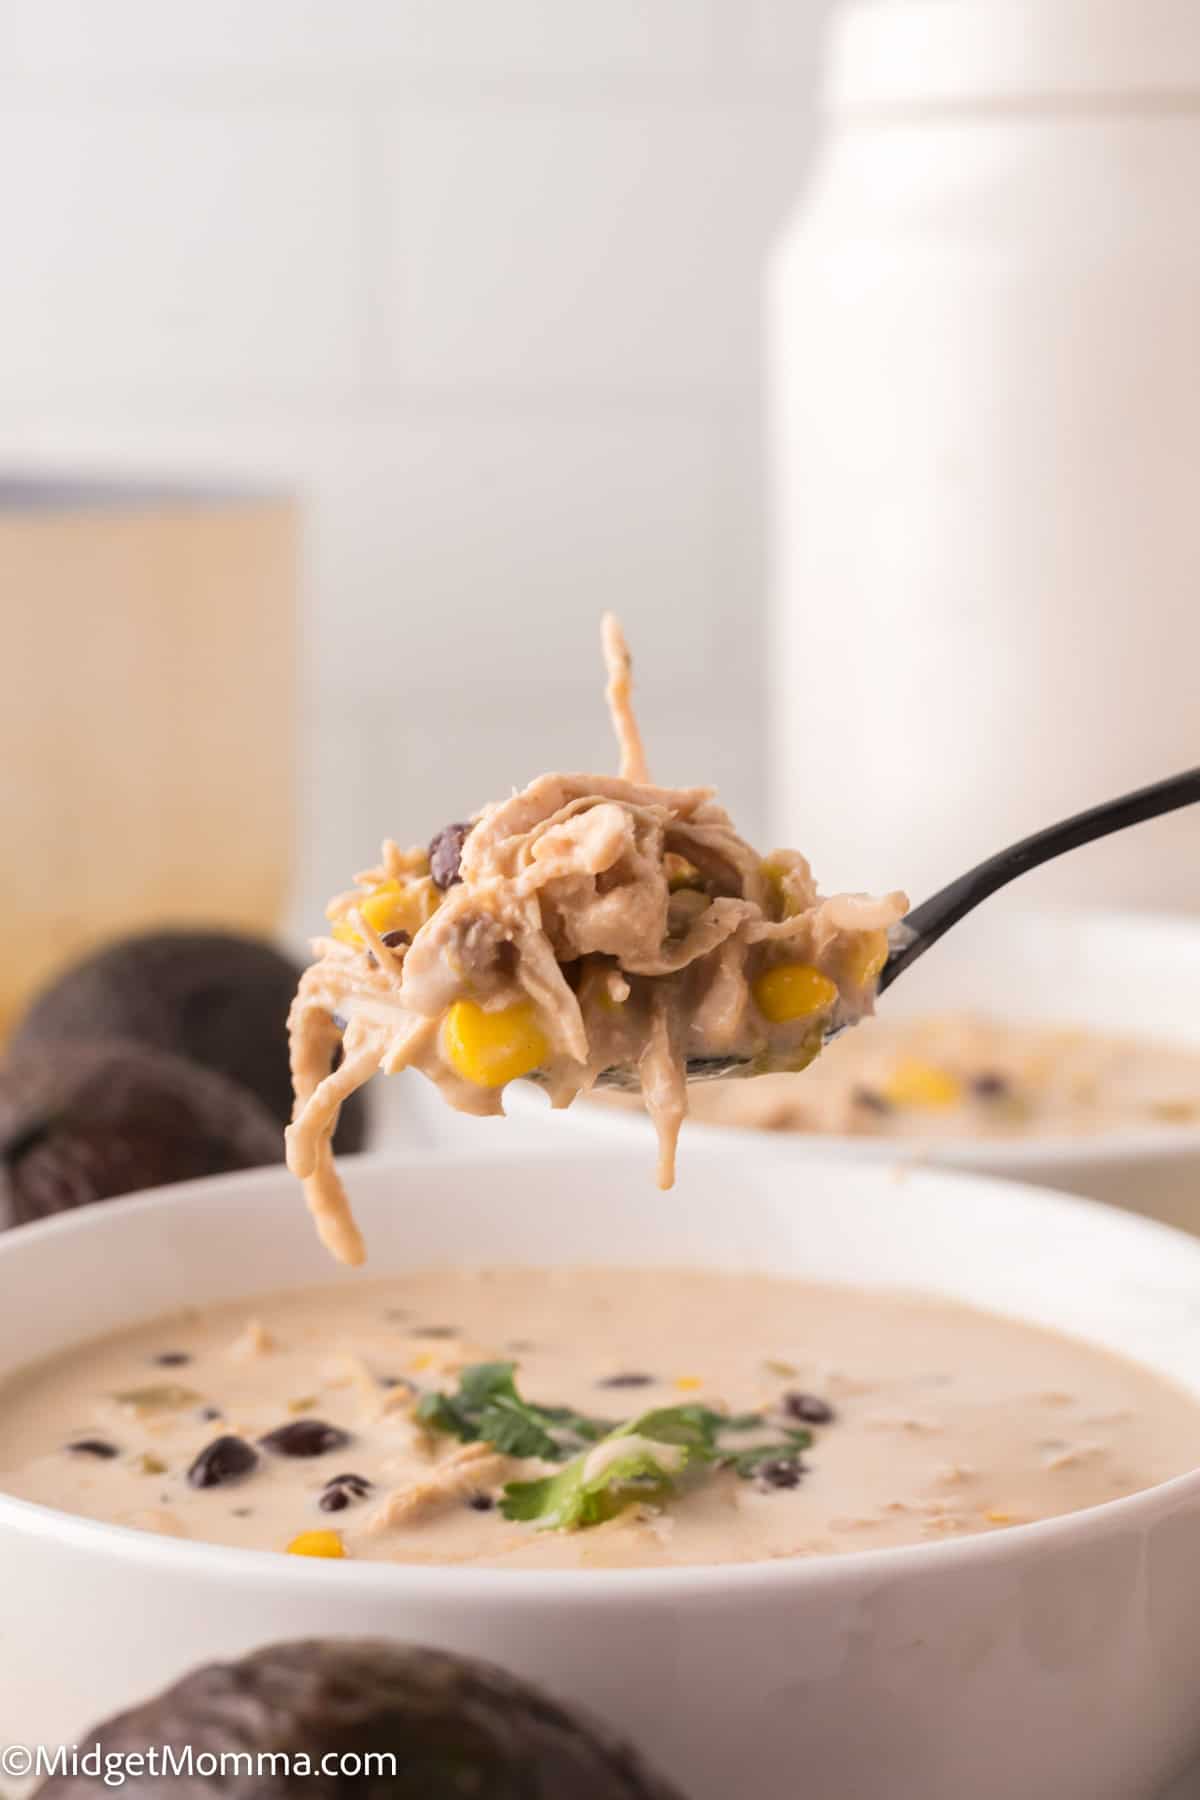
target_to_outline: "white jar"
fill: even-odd
[[[824,140],[810,188],[776,255],[771,275],[775,632],[770,676],[774,838],[803,845],[827,888],[907,885],[915,900],[993,849],[1066,813],[1200,761],[1200,0],[879,0],[846,8],[834,32]],[[1067,858],[1027,880],[1023,894],[1200,908],[1200,818],[1194,809]]]

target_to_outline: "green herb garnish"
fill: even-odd
[[[533,1523],[540,1529],[576,1530],[600,1524],[634,1503],[665,1504],[687,1479],[706,1469],[729,1468],[741,1479],[753,1479],[766,1465],[785,1461],[799,1466],[800,1453],[813,1442],[807,1429],[785,1430],[781,1439],[739,1450],[725,1443],[725,1437],[762,1429],[766,1422],[760,1413],[727,1415],[695,1403],[651,1410],[619,1425],[579,1413],[568,1407],[534,1405],[519,1395],[514,1378],[514,1363],[475,1364],[462,1372],[456,1394],[426,1393],[417,1405],[417,1417],[430,1428],[469,1442],[484,1441],[506,1455],[565,1463],[557,1473],[534,1480],[506,1484],[499,1509],[509,1519]]]
[[[680,1478],[693,1468],[711,1465],[715,1455],[715,1436],[711,1421],[718,1416],[694,1405],[650,1411],[618,1427],[576,1457],[558,1474],[535,1481],[508,1483],[499,1506],[505,1518],[536,1523],[540,1529],[575,1530],[600,1524],[635,1502],[662,1503],[676,1492]]]
[[[416,1409],[418,1419],[428,1426],[468,1442],[487,1441],[502,1453],[519,1458],[535,1457],[556,1462],[566,1460],[583,1445],[594,1443],[613,1429],[613,1421],[591,1418],[566,1407],[540,1407],[523,1400],[514,1383],[515,1365],[509,1361],[471,1365],[462,1372],[457,1394],[429,1393],[422,1397]]]

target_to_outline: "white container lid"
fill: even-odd
[[[1002,108],[1122,106],[1177,108],[1190,103],[1200,108],[1200,0],[850,0],[835,18],[825,93],[826,108],[836,113],[958,107],[982,103]]]

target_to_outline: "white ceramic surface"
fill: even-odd
[[[899,980],[880,1001],[881,1015],[977,1010],[1003,1018],[1088,1026],[1100,1031],[1139,1035],[1200,1050],[1200,920],[1153,914],[1022,910],[1002,895],[965,921]],[[833,1156],[869,1161],[917,1163],[982,1171],[1100,1199],[1193,1231],[1200,1231],[1200,1126],[1157,1125],[1099,1136],[897,1144],[886,1139],[747,1132],[690,1121],[683,1129],[680,1154],[682,1167],[716,1144],[745,1149],[751,1140],[792,1163]],[[528,1141],[558,1145],[571,1130],[614,1143],[639,1144],[652,1157],[653,1131],[644,1115],[623,1109],[581,1105],[552,1113],[542,1092],[523,1082],[509,1088],[505,1100]],[[466,1133],[437,1116],[421,1095],[421,1129],[473,1142],[482,1135],[475,1120]]]
[[[622,1726],[677,1779],[689,1800],[794,1800],[797,1792],[848,1800],[1148,1800],[1200,1747],[1200,1619],[1192,1579],[1200,1554],[1200,1472],[1081,1515],[966,1540],[803,1563],[672,1571],[526,1573],[323,1563],[191,1544],[106,1526],[0,1498],[0,1740],[56,1742],[204,1658],[303,1633],[381,1632],[489,1655]],[[692,1157],[676,1192],[655,1194],[639,1156],[363,1160],[347,1170],[370,1240],[374,1273],[449,1259],[721,1264],[944,1292],[1098,1338],[1200,1389],[1200,1244],[1108,1208],[954,1174],[893,1175],[881,1167],[775,1163],[746,1152]],[[0,1366],[180,1302],[314,1280],[354,1282],[320,1253],[287,1175],[271,1169],[90,1209],[0,1238]]]

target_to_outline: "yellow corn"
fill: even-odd
[[[346,1551],[340,1535],[334,1530],[311,1529],[300,1533],[290,1541],[287,1547],[287,1554],[321,1558],[336,1559],[345,1557]]]
[[[674,1380],[673,1385],[677,1390],[686,1392],[700,1390],[704,1384],[702,1378],[695,1376],[680,1376]]]
[[[1012,1512],[998,1508],[993,1507],[985,1510],[983,1516],[986,1522],[997,1525],[1007,1525],[1019,1522],[1018,1515]]]
[[[413,936],[432,915],[438,903],[438,893],[430,879],[424,878],[402,882],[394,878],[386,878],[359,902],[358,909],[364,920],[380,937],[395,929],[403,929]],[[348,918],[340,918],[332,925],[332,935],[339,941],[359,948],[362,944],[362,938]]]
[[[752,981],[752,993],[759,1010],[773,1023],[785,1023],[813,1016],[830,1008],[838,997],[837,985],[809,964],[784,963],[763,971]]]
[[[864,934],[862,941],[846,958],[845,966],[847,979],[853,986],[866,987],[873,984],[881,973],[889,953],[888,935],[881,929]]]
[[[484,1088],[498,1088],[538,1068],[546,1061],[550,1048],[539,1023],[537,1010],[530,1001],[518,1001],[498,1010],[486,1010],[472,1000],[455,1001],[447,1013],[443,1031],[443,1045],[446,1056],[457,1072],[469,1081]]]
[[[883,1094],[893,1105],[935,1110],[948,1108],[958,1103],[962,1095],[961,1084],[951,1072],[936,1065],[909,1057],[897,1063],[883,1086]]]
[[[668,888],[671,893],[702,887],[702,877],[700,871],[684,857],[669,853],[665,861],[668,877]]]

